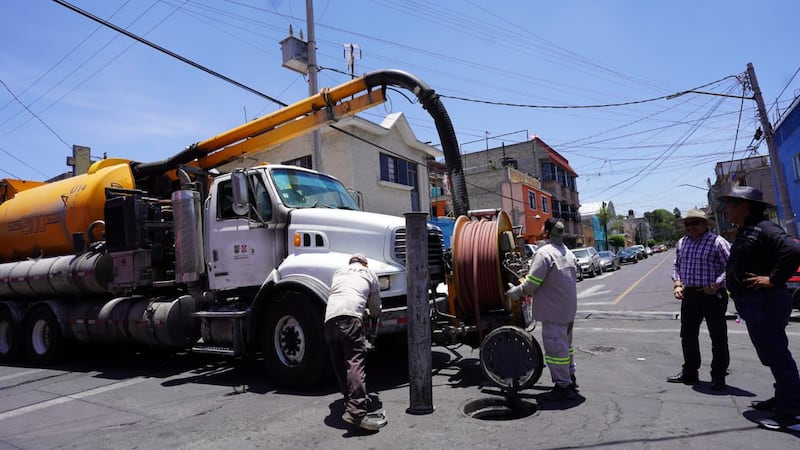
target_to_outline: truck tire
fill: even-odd
[[[11,313],[6,307],[0,307],[0,363],[7,363],[16,362],[20,356],[21,338],[19,324],[15,322]]]
[[[329,374],[330,359],[324,337],[323,312],[308,295],[295,291],[288,291],[268,307],[263,322],[267,325],[262,334],[261,347],[266,366],[273,381],[281,385],[298,388],[306,388],[316,386]]]
[[[56,317],[48,307],[38,307],[32,311],[26,322],[25,331],[27,356],[29,361],[37,365],[47,365],[59,362],[63,358],[66,347],[65,339]]]

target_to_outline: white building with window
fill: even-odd
[[[352,191],[365,211],[401,216],[405,213],[415,211],[430,212],[430,191],[428,183],[427,159],[443,157],[441,150],[419,141],[411,129],[403,113],[394,113],[386,116],[379,125],[359,117],[347,118],[322,129],[322,171],[337,178]],[[313,153],[311,135],[309,134],[278,146],[250,156],[226,166],[223,170],[230,170],[236,167],[245,167],[264,162],[300,165],[317,170],[312,161]]]

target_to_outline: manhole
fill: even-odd
[[[467,401],[462,408],[462,413],[469,417],[481,420],[494,421],[501,421],[514,420],[528,417],[534,414],[538,411],[537,404],[517,398],[505,399],[507,398],[483,398]]]
[[[595,354],[602,353],[606,353],[621,352],[626,350],[621,347],[600,345],[593,345],[595,346],[584,347],[578,348],[586,353]]]

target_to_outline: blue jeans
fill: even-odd
[[[785,288],[771,288],[746,293],[734,300],[739,315],[745,321],[749,335],[762,364],[770,368],[775,380],[776,412],[794,416],[800,415],[800,377],[796,363],[788,347],[788,340],[785,329],[788,324],[792,306],[791,298]]]

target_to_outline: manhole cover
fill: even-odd
[[[462,411],[466,416],[480,420],[495,421],[515,420],[531,416],[538,411],[537,404],[516,398],[512,399],[500,398],[483,398],[467,401],[462,408]]]
[[[600,345],[591,346],[582,348],[580,349],[592,354],[603,353],[608,353],[624,351],[623,347],[609,346]]]

